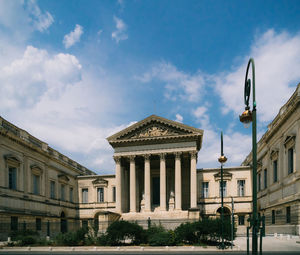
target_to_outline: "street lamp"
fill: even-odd
[[[257,235],[259,224],[257,216],[257,146],[256,123],[256,112],[255,89],[255,70],[254,59],[250,58],[247,66],[245,80],[244,95],[245,111],[239,116],[241,121],[245,126],[249,126],[252,121],[252,159],[253,163],[252,164],[253,178],[252,183],[253,181],[253,206],[252,219],[250,219],[250,227],[252,227],[252,254],[257,255],[257,243],[258,245],[257,239]],[[248,79],[248,72],[250,67],[250,63],[252,68],[252,75],[253,101],[253,105],[252,112],[249,106],[249,102],[251,87],[251,79]]]
[[[223,132],[221,132],[221,155],[218,159],[218,160],[221,164],[221,198],[221,234],[222,242],[220,248],[223,249],[225,248],[224,243],[224,218],[223,201],[223,196],[224,198],[223,189],[223,166],[227,160],[228,159],[224,156],[223,149]]]

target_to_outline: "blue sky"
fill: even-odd
[[[198,156],[198,167],[217,167],[220,150],[220,131],[224,132],[224,151],[228,159],[227,166],[240,165],[251,149],[251,129],[244,129],[237,116],[243,111],[243,83],[247,62],[250,56],[255,58],[256,70],[258,125],[258,135],[262,135],[281,107],[291,95],[300,81],[300,1],[136,1],[93,1],[89,0],[63,1],[32,1],[0,0],[0,115],[44,141],[54,148],[98,173],[114,173],[113,152],[105,138],[135,122],[154,114],[204,129],[203,146]]]

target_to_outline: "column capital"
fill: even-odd
[[[197,159],[197,155],[198,155],[197,151],[192,151],[190,152],[191,158],[192,159]]]
[[[120,163],[121,159],[121,156],[113,156],[113,158],[116,163]]]
[[[159,156],[161,160],[165,160],[166,154],[167,153],[160,153]]]
[[[178,159],[180,159],[182,154],[182,152],[175,152],[174,155],[175,153],[175,158]]]
[[[142,156],[144,157],[145,161],[149,161],[150,160],[150,156],[152,155],[149,154],[143,154]]]
[[[130,162],[134,162],[136,156],[135,155],[131,155],[127,158],[129,158]]]

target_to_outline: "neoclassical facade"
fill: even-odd
[[[98,175],[52,148],[27,132],[0,117],[0,239],[6,239],[10,232],[19,229],[31,229],[37,231],[42,235],[55,235],[59,232],[73,231],[81,226],[93,226],[103,232],[112,221],[122,219],[137,222],[146,228],[149,221],[162,224],[168,228],[173,228],[185,221],[192,221],[207,217],[217,217],[220,213],[221,202],[220,195],[220,169],[216,158],[216,168],[197,169],[198,154],[201,150],[204,131],[173,121],[158,116],[152,115],[107,138],[108,142],[114,150],[115,173],[107,175]],[[266,216],[266,233],[281,233],[300,234],[300,138],[300,84],[297,89],[269,126],[267,131],[258,143],[258,206],[260,214]],[[226,216],[234,214],[239,235],[245,233],[248,218],[252,210],[251,152],[240,167],[224,167],[224,211]]]
[[[196,169],[197,157],[202,145],[203,131],[186,125],[157,116],[153,115],[121,131],[107,139],[114,149],[114,158],[116,167],[115,175],[89,176],[79,176],[80,217],[91,222],[97,221],[100,229],[104,229],[110,221],[120,218],[131,221],[135,221],[146,227],[148,219],[161,224],[169,228],[173,228],[183,222],[197,220],[203,217],[214,217],[220,214],[221,201],[220,196],[220,168],[206,169]],[[251,201],[252,197],[250,167],[247,166],[224,168],[224,197],[225,213],[229,216],[234,211],[239,233],[244,232],[247,218],[251,212]]]

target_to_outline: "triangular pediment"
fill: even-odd
[[[121,131],[107,138],[108,142],[113,145],[114,143],[125,142],[143,141],[147,140],[166,139],[185,137],[191,136],[196,137],[202,137],[203,133],[203,130],[191,127],[178,122],[172,121],[155,115],[151,115],[151,116],[141,121],[136,123]]]

